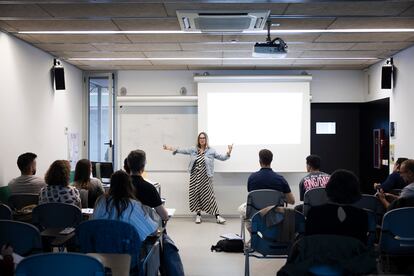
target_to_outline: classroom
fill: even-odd
[[[186,275],[240,275],[245,273],[245,256],[241,253],[210,252],[210,248],[226,233],[240,233],[240,214],[238,209],[248,196],[247,183],[250,175],[260,169],[259,151],[266,148],[273,152],[272,169],[285,178],[295,199],[293,207],[299,204],[300,182],[308,173],[305,158],[312,153],[321,157],[321,171],[331,174],[338,169],[350,170],[358,177],[362,194],[375,195],[374,183],[383,183],[393,171],[393,167],[399,156],[414,160],[414,147],[409,145],[414,133],[412,122],[414,116],[414,78],[414,1],[399,0],[387,1],[333,1],[313,0],[283,1],[133,0],[111,1],[61,0],[8,1],[0,0],[0,189],[5,188],[12,179],[21,175],[15,161],[21,153],[32,152],[37,155],[36,175],[43,178],[54,160],[69,160],[73,174],[77,161],[85,158],[95,162],[112,163],[113,171],[121,170],[130,151],[139,149],[146,152],[145,178],[157,183],[166,207],[175,210],[166,229],[178,247]],[[214,160],[214,176],[211,181],[220,215],[228,221],[221,225],[212,214],[202,214],[203,223],[194,224],[196,213],[189,208],[190,156],[177,153],[180,149],[194,147],[199,141],[198,133],[207,132],[209,143],[225,161]],[[276,275],[287,259],[250,259],[250,275]]]

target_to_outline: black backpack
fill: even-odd
[[[211,251],[222,252],[233,252],[242,253],[244,248],[244,245],[242,240],[236,240],[225,239],[218,241],[216,245],[211,246]]]

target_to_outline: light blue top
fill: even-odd
[[[157,223],[154,222],[143,209],[141,203],[135,200],[131,199],[129,204],[127,208],[123,211],[119,219],[121,221],[126,222],[130,224],[136,228],[142,242],[145,238],[153,233],[157,230]],[[105,196],[101,196],[96,202],[93,214],[91,219],[107,219],[118,220],[117,212],[114,206],[110,206],[109,212],[107,212],[106,207],[106,200]]]
[[[414,197],[414,182],[412,183],[411,183],[402,189],[400,196],[400,197],[404,197],[406,198],[410,197]]]
[[[204,154],[207,176],[212,177],[214,173],[214,159],[218,159],[219,160],[224,161],[230,158],[230,156],[226,154],[220,154],[216,152],[213,148],[207,147],[204,153]],[[192,148],[183,149],[177,148],[174,152],[173,150],[173,154],[177,153],[190,155],[190,163],[188,169],[188,170],[191,174],[191,171],[197,158],[198,151],[197,147],[190,147]]]

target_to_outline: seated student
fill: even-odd
[[[157,225],[144,210],[141,203],[139,201],[135,200],[134,191],[129,175],[123,171],[119,170],[112,175],[110,181],[110,188],[107,194],[101,196],[96,202],[92,219],[107,219],[120,220],[128,223],[134,226],[138,232],[138,233],[142,242],[149,235],[153,233],[157,230]]]
[[[309,211],[307,215],[305,227],[305,235],[310,235],[325,234],[349,236],[361,240],[365,245],[367,241],[368,223],[368,216],[365,210],[348,205],[354,203],[361,198],[359,179],[352,172],[345,170],[336,170],[331,176],[326,186],[326,192],[330,203],[324,205],[312,207]]]
[[[400,174],[400,168],[402,163],[408,159],[406,158],[398,158],[394,165],[393,170],[393,171],[387,178],[383,183],[374,183],[373,187],[377,190],[381,189],[385,192],[389,192],[394,189],[400,189],[404,188],[407,184],[403,179]]]
[[[21,172],[21,176],[17,177],[10,181],[8,185],[11,193],[12,194],[29,193],[38,194],[42,188],[46,186],[46,185],[43,179],[35,176],[36,172],[36,161],[37,155],[28,151],[27,153],[22,154],[18,157],[17,162],[18,167]]]
[[[75,187],[80,191],[83,190],[87,190],[88,192],[87,203],[88,201],[88,206],[81,206],[84,208],[93,208],[95,203],[96,199],[104,193],[104,190],[101,182],[99,179],[91,177],[92,166],[91,162],[87,159],[82,159],[77,162],[75,169],[74,182],[71,184]]]
[[[80,192],[74,187],[69,186],[70,176],[70,163],[66,160],[55,160],[51,165],[45,175],[45,179],[47,186],[41,189],[40,194],[39,200],[39,204],[55,202],[65,203],[74,205],[81,208]]]
[[[159,194],[155,187],[150,183],[144,180],[142,176],[145,167],[146,161],[146,155],[144,151],[140,150],[135,150],[130,152],[127,158],[128,162],[128,166],[131,172],[131,177],[132,183],[135,188],[135,195],[138,200],[144,205],[154,208],[157,213],[163,221],[167,221],[169,219],[167,211],[163,205]]]
[[[128,174],[130,174],[130,169],[128,165],[128,159],[126,158],[125,157],[123,167],[124,171]]]
[[[273,171],[271,167],[271,163],[273,160],[273,154],[270,150],[266,149],[259,150],[259,163],[261,168],[258,172],[253,173],[249,176],[247,184],[247,188],[248,192],[256,190],[265,189],[270,189],[279,191],[283,193],[285,197],[285,201],[290,204],[294,204],[295,200],[288,183],[284,177]],[[246,210],[246,203],[243,203],[238,209],[242,216],[245,216]]]
[[[304,177],[299,184],[300,200],[303,201],[304,199],[304,194],[308,191],[315,188],[325,188],[325,187],[329,180],[329,174],[320,171],[321,160],[319,156],[315,155],[310,155],[306,157],[306,167],[309,174]]]
[[[381,189],[377,194],[377,196],[384,206],[386,208],[389,210],[402,207],[406,207],[413,206],[414,200],[414,159],[408,159],[403,162],[400,166],[399,172],[402,178],[407,185],[403,188],[400,195],[398,196],[391,194],[385,193]],[[392,198],[392,204],[390,199],[389,201],[387,198]]]

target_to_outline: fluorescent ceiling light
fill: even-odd
[[[98,34],[213,34],[244,34],[248,35],[267,34],[266,30],[255,31],[235,32],[209,32],[209,33],[198,31],[193,31],[191,32],[179,30],[159,30],[115,31],[97,31],[92,30],[88,31],[19,31],[18,34],[71,34],[75,35]],[[395,33],[393,32],[402,33],[407,33],[414,32],[414,28],[394,28],[392,29],[303,29],[281,30],[271,30],[271,34],[285,34],[308,33]]]
[[[247,57],[236,58],[202,57],[194,57],[172,58],[129,58],[124,58],[66,58],[66,60],[73,61],[149,61],[153,60],[154,61],[185,60],[379,60],[378,58],[372,57],[359,57],[355,58],[333,57],[308,58],[282,58],[284,59],[276,58],[259,58]]]

